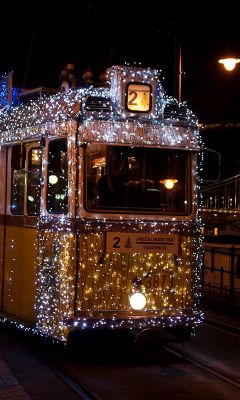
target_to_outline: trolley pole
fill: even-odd
[[[178,63],[178,101],[181,102],[182,100],[182,51],[181,42],[179,45]]]

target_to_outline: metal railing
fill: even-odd
[[[229,298],[229,300],[240,302],[240,246],[219,245],[205,244],[204,247],[204,251],[203,264],[201,274],[201,280],[203,292],[211,296],[215,294],[220,294]]]

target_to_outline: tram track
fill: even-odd
[[[96,393],[91,393],[90,389],[87,388],[83,385],[81,385],[77,382],[65,371],[59,366],[57,369],[56,365],[54,369],[55,374],[61,378],[80,398],[82,400],[101,400],[100,397],[95,394]]]
[[[235,380],[228,376],[208,366],[204,363],[188,355],[182,351],[177,350],[171,346],[164,346],[165,350],[178,357],[185,361],[187,361],[204,371],[213,376],[235,387],[236,388],[240,389],[240,380]],[[225,334],[230,335],[236,338],[240,338],[240,328],[231,324],[223,322],[225,321],[215,319],[210,317],[205,319],[205,324],[213,329],[214,329]]]
[[[85,380],[84,373],[82,376],[75,373],[74,370],[75,367],[71,365],[72,359],[65,355],[62,351],[55,353],[55,351],[49,350],[43,350],[44,357],[54,373],[67,385],[68,385],[75,394],[82,400],[101,400],[97,387],[93,379],[91,385],[85,384]],[[228,371],[222,371],[211,365],[207,365],[207,361],[206,361],[196,354],[192,354],[188,350],[176,348],[178,347],[171,343],[161,346],[167,356],[167,354],[175,359],[172,364],[174,369],[178,359],[189,365],[190,365],[206,374],[206,376],[213,377],[219,381],[235,389],[240,390],[240,382],[238,379],[234,379],[228,375]],[[223,333],[239,338],[240,334],[236,327],[235,329],[225,324],[221,324],[219,321],[205,320],[206,325]],[[156,361],[161,367],[166,361],[163,354],[160,350],[159,357],[153,357],[153,361],[155,365]],[[81,362],[81,368],[85,369],[84,364],[86,364]],[[108,376],[108,371],[106,368],[106,376]],[[151,361],[151,355],[147,362]]]
[[[63,366],[60,359],[60,361],[52,355],[44,352],[47,362],[50,364],[53,371],[57,376],[63,380],[65,384],[69,386],[79,397],[82,400],[101,400],[100,396],[84,384],[77,381],[68,370],[68,367]],[[171,355],[181,360],[190,364],[204,372],[208,375],[218,379],[218,380],[227,384],[235,388],[236,389],[240,389],[240,382],[239,382],[209,366],[208,366],[203,362],[196,358],[189,356],[186,352],[176,349],[170,345],[165,345],[161,348]]]
[[[163,347],[166,351],[179,358],[195,366],[205,372],[234,387],[240,389],[240,382],[236,381],[237,380],[232,379],[226,375],[223,374],[208,366],[202,362],[191,357],[190,357],[182,352],[173,348],[170,346],[163,346]]]
[[[205,319],[205,324],[206,324],[212,328],[216,329],[224,333],[234,336],[238,338],[240,337],[240,328],[232,325],[226,324],[223,323],[223,322],[211,319]]]
[[[82,384],[81,384],[74,378],[71,375],[63,366],[59,361],[58,359],[48,352],[44,350],[43,355],[45,359],[45,360],[55,374],[68,386],[72,389],[75,394],[79,396],[79,399],[84,400],[101,400],[101,399],[97,394],[92,392],[86,385]]]

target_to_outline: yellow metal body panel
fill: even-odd
[[[36,261],[37,257],[36,242],[36,236],[37,232],[36,228],[11,226],[7,226],[6,229],[4,266],[3,299],[3,312],[11,315],[26,322],[34,323],[36,319],[34,307],[36,292]]]

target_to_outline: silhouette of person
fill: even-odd
[[[104,206],[110,206],[108,205],[117,206],[126,206],[127,202],[127,187],[126,187],[128,179],[128,167],[127,158],[121,156],[120,152],[115,153],[111,148],[107,158],[107,166],[106,175],[102,176],[97,183],[96,187],[99,197],[99,205]]]
[[[94,84],[93,80],[94,76],[92,71],[90,67],[88,68],[87,68],[83,71],[82,76],[81,87],[88,87]]]
[[[59,79],[61,83],[60,85],[60,89],[59,91],[64,93],[68,91],[70,89],[76,89],[77,87],[77,79],[75,73],[75,67],[72,61],[66,64],[66,65],[61,72]]]
[[[100,73],[99,77],[99,81],[101,85],[106,85],[107,83],[107,81],[106,70],[102,70]]]

